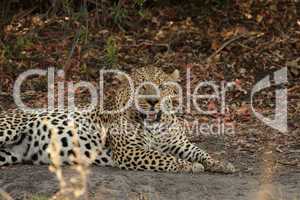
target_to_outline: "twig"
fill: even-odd
[[[67,72],[68,72],[71,66],[72,57],[74,53],[74,51],[78,43],[80,37],[80,33],[81,29],[79,29],[76,33],[72,46],[67,59],[64,65],[64,71]]]
[[[22,19],[29,15],[30,14],[37,8],[39,7],[35,6],[33,8],[26,10],[25,11],[20,13],[20,14],[15,15],[12,20],[12,21],[16,21],[20,19]]]
[[[227,41],[219,48],[212,54],[206,59],[206,63],[209,63],[212,59],[213,58],[218,54],[227,46],[233,42],[243,37],[248,36],[244,34],[243,34],[241,35],[236,36],[231,39]]]
[[[298,85],[296,85],[288,89],[289,94],[290,93],[298,89],[300,89],[300,86]]]
[[[290,162],[278,161],[279,164],[284,165],[294,166],[298,166],[298,162],[297,161],[293,162]]]
[[[163,47],[167,48],[167,51],[170,51],[170,45],[166,43],[155,43],[144,41],[138,44],[124,45],[121,46],[126,48],[131,47],[139,47],[144,45],[155,46],[159,47]]]
[[[206,59],[206,63],[208,63],[217,55],[226,47],[233,42],[240,39],[244,37],[257,36],[257,34],[259,38],[260,34],[261,33],[248,33],[244,34],[238,35],[225,42],[222,46],[218,49]]]
[[[8,97],[13,96],[11,94],[6,92],[1,92],[0,90],[0,96],[3,96]]]
[[[255,48],[252,48],[246,45],[239,42],[238,45],[239,45],[244,48],[252,50]]]

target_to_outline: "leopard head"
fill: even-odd
[[[174,111],[173,102],[174,98],[178,97],[179,90],[180,90],[178,82],[179,82],[179,71],[175,70],[170,74],[165,72],[161,69],[156,67],[144,67],[133,70],[129,76],[132,81],[132,85],[134,86],[134,91],[130,91],[128,81],[125,85],[128,87],[123,87],[117,95],[118,104],[123,105],[131,100],[130,106],[127,112],[130,116],[136,119],[145,121],[150,123],[160,121],[163,117],[168,115]]]

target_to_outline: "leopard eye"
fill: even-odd
[[[143,92],[146,90],[145,84],[144,86],[143,84],[140,88],[140,91]]]
[[[159,89],[165,89],[166,88],[164,84],[160,84],[162,85],[159,85]]]

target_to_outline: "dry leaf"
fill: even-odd
[[[209,101],[207,108],[208,108],[208,111],[216,111],[217,110],[217,106],[216,105],[213,101]]]
[[[160,26],[160,23],[158,19],[156,18],[158,17],[152,17],[151,22],[157,25],[158,26]]]
[[[248,13],[246,13],[244,14],[247,19],[252,19],[252,15]]]
[[[244,34],[248,32],[246,28],[242,26],[237,26],[239,27],[236,27],[234,36],[235,35]]]
[[[234,31],[232,30],[225,30],[227,31],[223,31],[221,34],[224,39],[226,39],[234,35]]]
[[[219,49],[221,45],[219,41],[217,40],[213,40],[211,46],[212,49],[215,50]]]
[[[242,105],[239,109],[237,109],[236,113],[239,115],[249,115],[250,111],[249,106],[246,104]]]
[[[299,65],[300,59],[300,57],[299,57],[296,59],[291,61],[287,61],[286,64],[289,68],[290,67],[300,69],[300,63]]]
[[[256,21],[259,23],[263,20],[263,16],[261,15],[257,15],[256,17]]]

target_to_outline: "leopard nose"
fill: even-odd
[[[160,100],[156,99],[150,98],[152,99],[147,99],[147,103],[154,107],[159,101]]]

